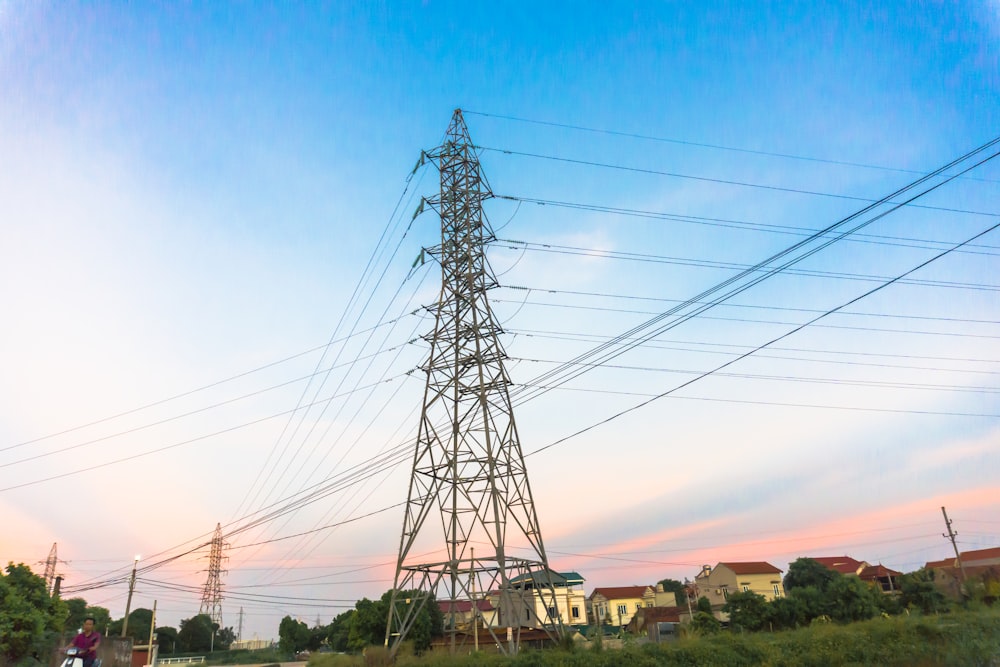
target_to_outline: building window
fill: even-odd
[[[575,619],[580,617],[579,608],[575,606],[571,608],[571,612],[572,618],[576,618]]]
[[[527,607],[526,608],[526,617],[529,621],[531,618],[531,609]]]
[[[722,594],[724,598],[724,599],[728,601],[728,588],[724,587],[722,589]]]
[[[627,605],[625,604],[619,604],[617,608],[619,617],[624,617],[627,613]]]
[[[743,592],[750,592],[750,586],[748,585],[743,585],[742,588]]]
[[[555,619],[557,614],[556,609],[555,607],[548,607],[548,612],[550,619]]]
[[[780,595],[779,584],[773,584],[773,589],[774,597],[776,598],[780,597]]]
[[[652,602],[647,602],[647,607],[652,608],[654,606]]]

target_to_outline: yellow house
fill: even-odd
[[[645,607],[653,607],[662,608],[673,607],[677,605],[677,596],[672,591],[665,591],[661,583],[658,583],[654,586],[648,587],[643,597]],[[680,592],[679,596],[683,599],[685,594]]]
[[[628,586],[626,587],[613,587],[595,588],[590,597],[592,617],[591,622],[597,624],[608,624],[616,626],[626,626],[637,611],[645,606],[644,598],[651,587],[647,586]]]
[[[565,625],[586,625],[586,600],[584,591],[580,588],[585,580],[578,572],[571,572],[537,571],[516,576],[510,580],[513,608],[509,612],[503,608],[503,601],[498,592],[493,592],[494,603],[500,610],[497,623],[501,625],[517,624],[523,627],[538,627],[549,626],[559,622]]]
[[[706,597],[714,607],[725,605],[729,595],[738,592],[752,592],[763,596],[769,601],[785,595],[783,587],[780,569],[766,562],[720,562],[713,569],[706,564],[694,580],[698,597]]]

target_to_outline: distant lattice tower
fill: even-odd
[[[510,655],[518,651],[523,627],[555,638],[563,632],[553,586],[510,401],[508,375],[503,364],[506,356],[498,337],[502,333],[485,295],[497,283],[485,255],[485,246],[495,238],[482,209],[482,202],[492,196],[460,110],[455,111],[443,145],[424,154],[440,171],[440,195],[425,201],[441,215],[441,248],[430,249],[442,266],[442,284],[426,367],[426,383],[384,644],[395,654],[432,593],[445,607],[445,624],[452,650],[482,640]],[[480,608],[487,608],[487,595],[498,615],[492,622],[476,617]],[[473,619],[459,618],[456,609],[473,609]]]
[[[226,572],[222,567],[222,563],[226,558],[223,553],[224,549],[228,546],[223,540],[221,524],[217,525],[211,544],[208,573],[202,597],[199,614],[208,614],[214,623],[222,627],[222,574]]]
[[[51,594],[56,576],[56,570],[58,562],[57,551],[57,543],[53,543],[49,555],[45,562],[44,578],[48,592]]]

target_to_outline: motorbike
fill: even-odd
[[[83,657],[85,653],[75,646],[65,650],[65,660],[61,663],[61,667],[83,667],[84,664]],[[95,659],[92,667],[101,667],[101,659]]]

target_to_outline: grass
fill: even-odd
[[[921,667],[1000,667],[1000,609],[932,616],[906,616],[875,619],[848,625],[818,624],[797,630],[772,633],[736,634],[725,632],[712,636],[687,638],[665,644],[631,643],[620,649],[564,648],[541,651],[527,650],[512,658],[483,653],[457,656],[435,653],[419,657],[401,654],[396,664],[402,667],[619,667],[692,667],[708,665],[720,667],[830,667],[834,666]],[[369,648],[364,656],[314,654],[307,667],[382,667],[392,664],[383,648]]]

